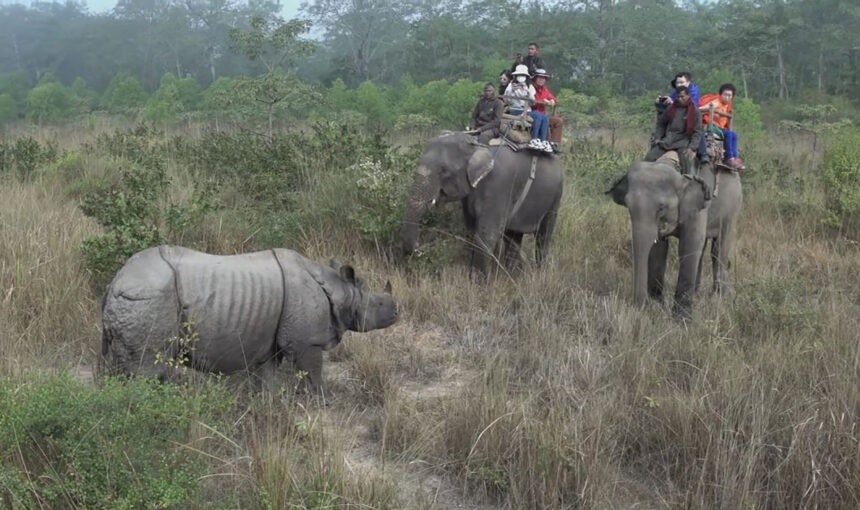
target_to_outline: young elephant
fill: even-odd
[[[331,268],[321,265],[287,249],[276,249],[232,256],[211,255],[180,247],[162,246],[144,250],[131,257],[108,286],[102,302],[103,338],[102,350],[111,371],[134,375],[152,375],[164,378],[171,360],[187,359],[195,369],[227,373],[247,370],[256,373],[276,365],[286,357],[294,362],[299,370],[306,372],[311,390],[322,390],[322,351],[338,345],[345,330],[363,332],[388,327],[397,321],[397,310],[389,282],[384,293],[369,292],[356,277],[353,268],[333,260]]]

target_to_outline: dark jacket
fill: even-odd
[[[530,74],[533,77],[537,69],[546,69],[541,57],[538,56],[532,57],[528,55],[524,57],[523,64],[527,66]],[[514,72],[517,65],[519,65],[515,61],[511,68],[511,72]]]
[[[696,119],[692,136],[688,136],[686,123],[688,112],[687,108],[678,108],[673,118],[670,122],[666,114],[660,115],[657,122],[654,135],[654,144],[666,150],[678,150],[691,149],[696,151],[703,131],[701,113],[695,108]]]
[[[483,96],[478,102],[473,112],[472,121],[473,128],[479,131],[484,132],[490,130],[498,131],[500,127],[504,104],[499,98],[487,99]]]

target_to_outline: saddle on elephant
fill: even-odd
[[[532,138],[531,134],[533,123],[533,119],[527,112],[517,115],[505,113],[502,116],[500,132],[501,132],[502,138],[506,138],[516,143],[528,143]]]

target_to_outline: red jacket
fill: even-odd
[[[546,105],[539,103],[542,101],[546,100],[550,100],[557,101],[555,97],[552,93],[547,86],[538,87],[538,85],[534,85],[535,90],[536,92],[535,99],[538,103],[537,103],[532,107],[532,111],[533,110],[546,115]]]

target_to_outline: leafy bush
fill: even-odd
[[[829,142],[826,150],[822,174],[825,186],[826,206],[830,215],[829,223],[839,227],[846,227],[852,225],[860,226],[860,130],[856,129],[842,131]]]
[[[26,115],[37,122],[49,121],[61,119],[69,117],[74,111],[75,102],[71,92],[61,83],[54,81],[39,84],[28,93],[26,100]]]
[[[304,159],[301,139],[296,135],[276,135],[270,139],[245,133],[208,132],[197,142],[190,145],[187,151],[183,151],[191,164],[199,171],[213,178],[221,185],[232,185],[246,198],[260,206],[266,207],[283,204],[288,192],[298,189],[305,179],[301,171],[301,163]]]
[[[97,102],[98,98],[98,93],[88,87],[86,82],[82,77],[77,77],[70,88],[76,113],[86,113],[90,112]]]
[[[161,221],[158,206],[169,180],[162,167],[132,166],[122,170],[119,184],[109,184],[103,188],[90,193],[82,200],[81,207],[84,214],[97,220],[108,232],[102,236],[90,237],[84,240],[81,248],[84,254],[88,268],[93,273],[96,286],[106,283],[110,277],[124,262],[128,257],[141,250],[164,242],[164,236],[159,227]]]
[[[19,178],[28,180],[40,165],[54,161],[57,156],[57,152],[53,145],[47,144],[43,145],[28,135],[17,139],[11,144],[0,142],[0,175],[15,170]]]
[[[192,78],[179,79],[171,73],[167,73],[161,78],[160,86],[147,102],[144,111],[144,118],[153,121],[171,121],[181,114],[198,108],[200,101],[200,90],[196,81]]]
[[[393,114],[390,101],[384,88],[371,81],[368,81],[361,84],[358,88],[355,95],[355,109],[367,117],[368,126],[376,128],[390,128],[392,124]]]
[[[739,133],[742,144],[746,141],[752,142],[760,144],[764,136],[764,131],[760,113],[760,106],[751,99],[739,97],[735,99],[733,110],[733,130]]]
[[[357,200],[349,216],[350,220],[359,231],[364,239],[375,243],[390,244],[399,230],[403,215],[403,208],[406,202],[407,192],[418,157],[417,150],[402,152],[391,148],[383,158],[377,160],[366,158],[347,169],[348,173],[354,175],[354,180],[358,193]]]
[[[223,388],[211,385],[201,390],[165,384],[146,379],[124,380],[107,379],[101,388],[85,385],[67,375],[39,380],[18,388],[7,382],[0,383],[0,496],[12,508],[186,508],[197,501],[200,488],[200,476],[206,473],[207,463],[190,444],[197,439],[192,432],[194,425],[199,422],[218,428],[225,413],[233,406],[233,400]]]
[[[148,95],[144,89],[142,84],[134,77],[128,74],[120,73],[115,76],[109,84],[104,96],[104,103],[111,112],[129,113],[134,111],[143,106],[147,100]]]

